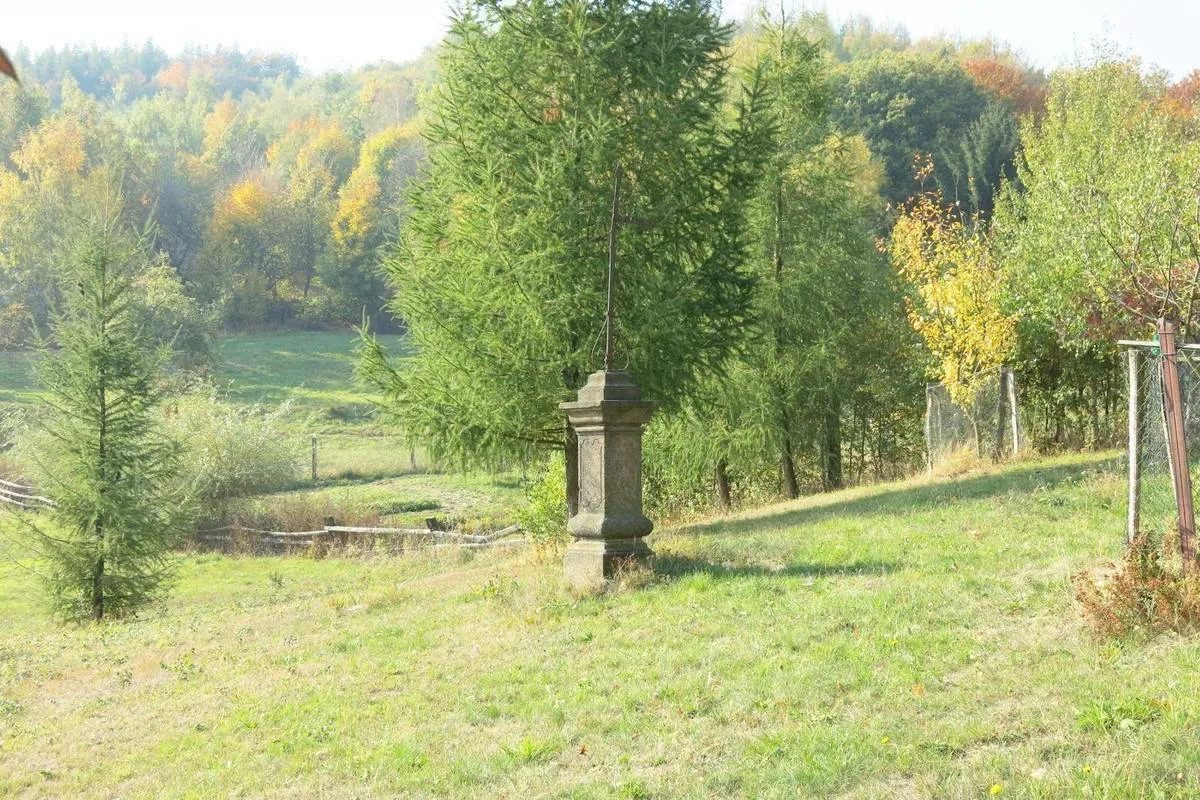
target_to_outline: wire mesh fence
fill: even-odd
[[[1003,369],[984,379],[970,403],[956,402],[943,384],[927,385],[925,430],[928,468],[933,470],[966,453],[977,456],[1000,459],[1018,453],[1024,440],[1015,379],[1010,370]]]
[[[1129,376],[1131,397],[1130,440],[1128,451],[1130,482],[1130,505],[1127,539],[1143,530],[1163,534],[1176,524],[1176,507],[1169,461],[1165,415],[1163,411],[1162,356],[1157,350],[1135,349],[1130,351]],[[1194,371],[1189,368],[1181,371],[1181,375]],[[1185,389],[1185,397],[1196,394]],[[1181,366],[1189,361],[1184,359]]]
[[[1140,532],[1163,534],[1178,528],[1178,507],[1171,470],[1167,420],[1163,395],[1163,367],[1165,359],[1153,342],[1139,347],[1131,347],[1128,356],[1130,396],[1130,433],[1128,453],[1130,485],[1128,539]],[[1184,436],[1191,484],[1195,488],[1200,477],[1200,350],[1187,347],[1180,350],[1177,361],[1180,384]]]

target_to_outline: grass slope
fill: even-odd
[[[0,575],[0,797],[532,797],[1093,798],[1196,797],[1200,792],[1200,642],[1170,638],[1125,645],[1096,641],[1080,626],[1068,575],[1117,555],[1122,527],[1122,481],[1099,457],[1069,457],[944,480],[884,485],[777,505],[749,515],[654,534],[659,571],[650,582],[593,598],[575,598],[559,582],[557,564],[525,553],[345,560],[191,558],[184,566],[178,593],[166,607],[134,623],[59,628],[41,615],[28,575],[7,567]]]

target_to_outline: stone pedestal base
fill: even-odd
[[[634,564],[643,562],[653,555],[653,550],[640,538],[622,539],[577,539],[569,545],[564,556],[564,574],[573,588],[584,590],[601,589],[606,581],[616,576],[621,570]]]

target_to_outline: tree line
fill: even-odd
[[[940,381],[965,409],[1003,366],[1019,379],[1029,437],[1039,449],[1110,446],[1123,424],[1115,339],[1145,334],[1158,315],[1192,325],[1200,277],[1196,102],[1200,71],[1178,82],[1112,51],[1047,76],[994,42],[909,41],[904,34],[859,21],[836,29],[820,13],[723,25],[713,4],[529,0],[514,5],[478,0],[454,18],[427,110],[428,169],[410,194],[407,221],[385,267],[396,295],[390,310],[407,325],[418,352],[399,369],[368,339],[362,371],[380,387],[402,428],[444,460],[473,466],[527,460],[546,447],[562,448],[571,474],[572,435],[556,409],[598,365],[609,216],[607,188],[617,167],[624,171],[628,217],[613,237],[623,263],[617,323],[627,365],[660,409],[647,438],[648,495],[667,510],[779,493],[785,496],[904,474],[921,461],[925,381]]]
[[[169,322],[182,324],[196,342],[215,331],[274,326],[329,326],[359,322],[365,313],[379,324],[387,291],[375,268],[378,250],[398,229],[403,187],[416,173],[424,151],[417,125],[418,95],[432,78],[429,58],[405,65],[381,64],[350,72],[314,76],[303,73],[292,56],[248,54],[235,50],[189,51],[174,59],[152,45],[111,50],[85,49],[12,54],[22,81],[0,86],[0,295],[4,302],[0,346],[22,346],[44,326],[61,298],[66,232],[94,198],[119,184],[125,224],[147,234],[147,245],[160,265],[158,295]]]
[[[620,256],[617,326],[624,362],[660,409],[647,437],[648,494],[667,507],[781,492],[786,496],[906,473],[919,457],[923,383],[936,365],[908,318],[912,284],[888,257],[889,233],[907,199],[932,185],[966,214],[989,219],[997,189],[1013,179],[1021,119],[1042,113],[1045,77],[993,42],[910,42],[905,34],[860,21],[836,28],[820,13],[779,20],[764,14],[739,27],[723,24],[713,3],[531,2],[472,2],[456,18],[439,56],[440,79],[426,107],[427,169],[408,196],[406,224],[385,266],[396,297],[389,308],[407,327],[418,352],[398,368],[368,339],[362,372],[382,389],[400,426],[444,461],[476,466],[526,461],[548,447],[564,449],[571,474],[572,434],[556,409],[598,365],[609,228],[609,190],[616,167],[623,169],[625,218],[614,239]],[[919,154],[929,155],[928,171],[915,173]]]

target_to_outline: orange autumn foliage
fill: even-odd
[[[1046,88],[1031,81],[1026,72],[1018,67],[993,58],[979,58],[967,60],[962,67],[971,77],[980,89],[1012,104],[1015,110],[1020,114],[1034,113],[1039,114],[1044,110],[1047,96]]]

